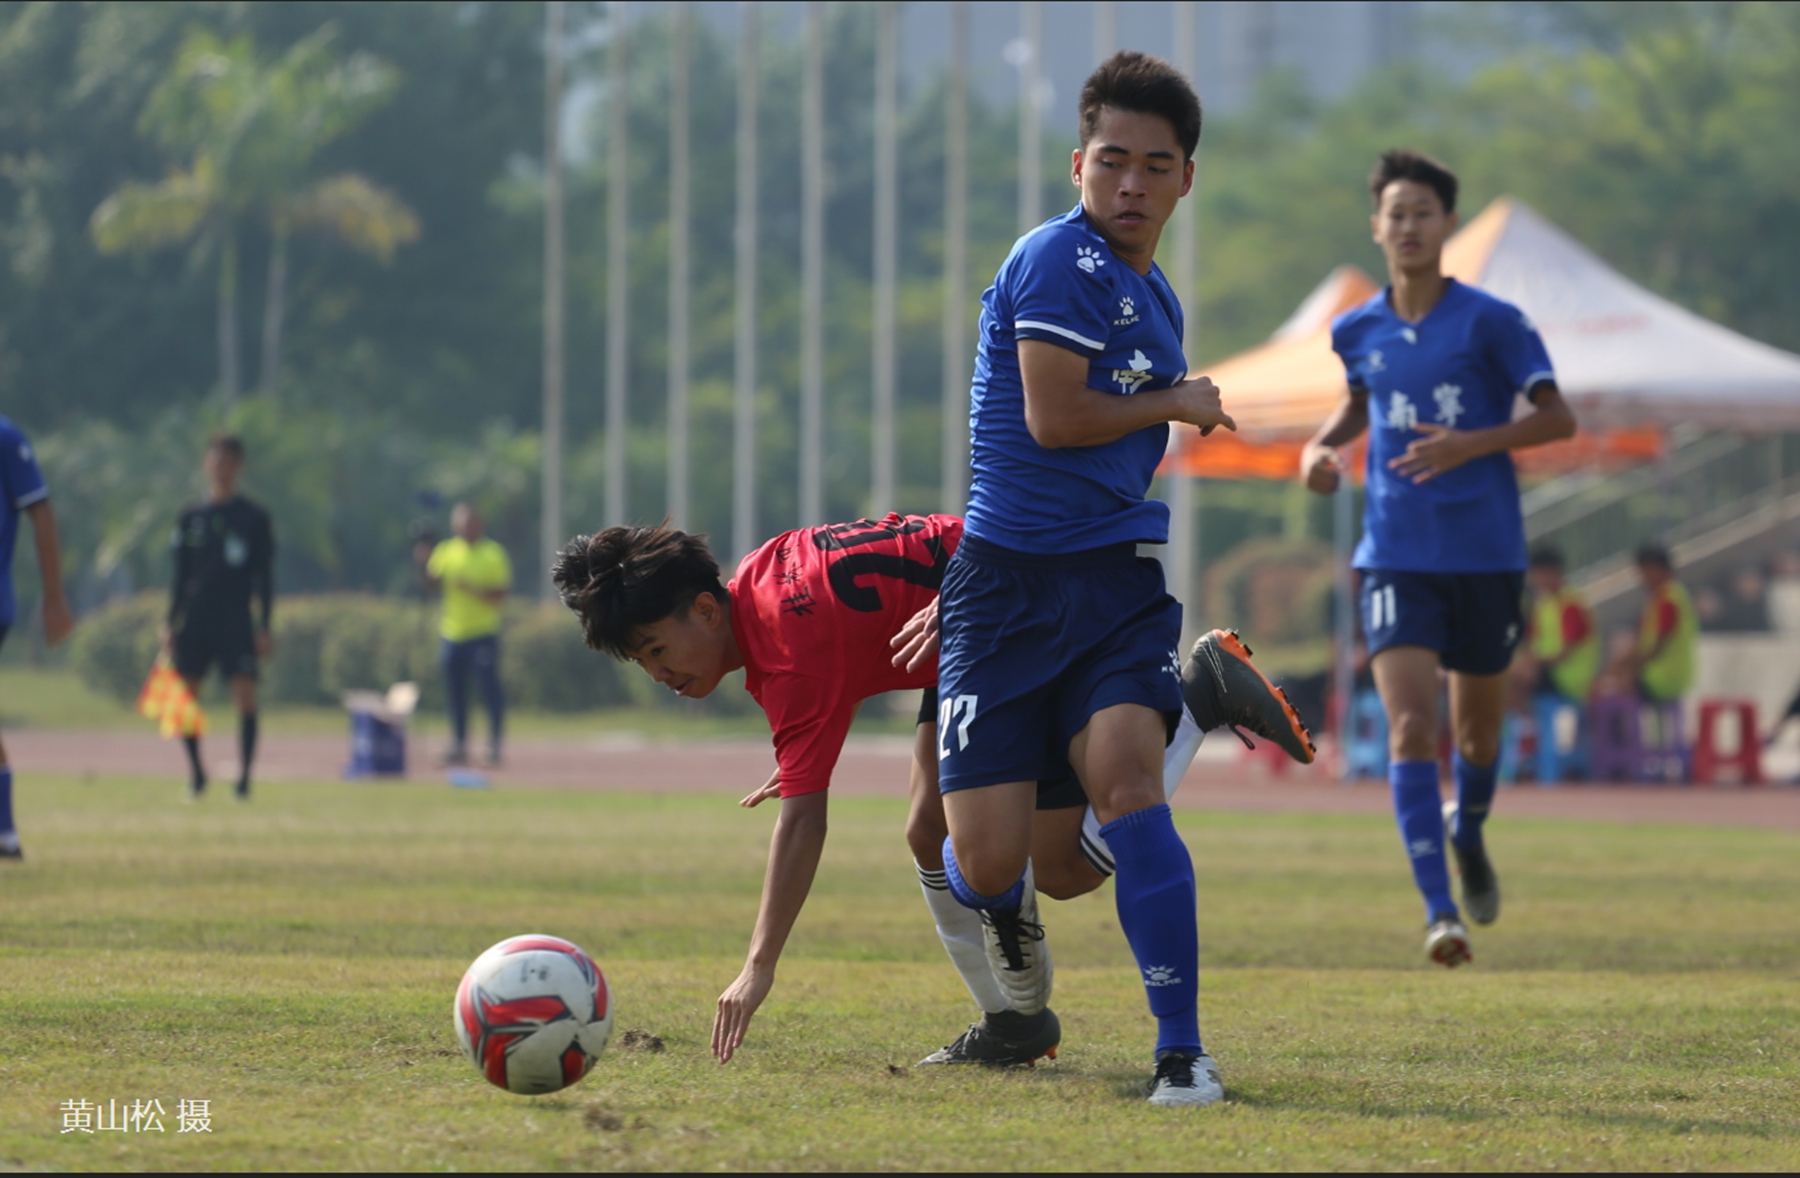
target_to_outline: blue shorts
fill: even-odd
[[[1038,781],[1036,809],[1050,810],[1086,807],[1089,803],[1081,783],[1071,774],[1065,778],[1057,781]],[[939,720],[939,700],[937,686],[923,688],[916,725],[937,724]]]
[[[1445,670],[1476,675],[1494,675],[1506,670],[1524,630],[1523,604],[1524,572],[1430,573],[1365,569],[1361,571],[1361,610],[1369,654],[1397,646],[1419,646],[1436,651]]]
[[[1172,735],[1182,712],[1179,645],[1182,606],[1166,593],[1160,563],[1138,557],[1132,544],[1054,555],[1020,553],[966,536],[948,564],[940,594],[939,731],[940,791],[945,792],[1009,782],[1071,780],[1068,745],[1097,711],[1119,704],[1139,704],[1163,713]]]

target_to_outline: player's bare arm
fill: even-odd
[[[27,507],[26,512],[33,524],[36,551],[40,570],[43,600],[42,613],[46,640],[53,647],[66,639],[73,627],[73,620],[62,582],[58,532],[54,511],[46,498]]]
[[[719,998],[711,1049],[721,1064],[729,1062],[743,1041],[752,1017],[770,992],[774,982],[776,965],[811,888],[827,833],[827,792],[821,791],[784,799],[772,838],[760,909],[747,960],[740,975]]]
[[[1389,468],[1419,484],[1487,454],[1529,448],[1572,437],[1577,429],[1576,416],[1554,384],[1544,383],[1534,388],[1534,411],[1513,422],[1477,430],[1459,430],[1435,423],[1421,422],[1415,427],[1423,436],[1411,443],[1402,455],[1389,462]]]
[[[1300,465],[1302,480],[1309,489],[1320,494],[1334,494],[1340,485],[1344,465],[1340,449],[1365,433],[1369,425],[1368,395],[1365,390],[1347,388],[1345,395],[1314,437],[1303,448]]]
[[[1081,354],[1044,341],[1025,339],[1017,341],[1024,392],[1026,426],[1035,441],[1047,449],[1102,445],[1164,422],[1194,425],[1205,435],[1220,426],[1235,430],[1235,422],[1223,409],[1218,388],[1206,377],[1197,377],[1166,388],[1122,396],[1087,387],[1089,360]]]

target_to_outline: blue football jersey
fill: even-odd
[[[1184,377],[1188,368],[1182,349],[1183,319],[1179,301],[1158,268],[1142,276],[1114,254],[1079,206],[1020,237],[984,297],[970,408],[972,481],[966,518],[966,533],[1019,552],[1066,553],[1121,542],[1166,543],[1169,517],[1167,505],[1144,498],[1167,444],[1167,425],[1143,429],[1105,445],[1046,450],[1027,431],[1017,340],[1043,340],[1088,358],[1088,388],[1122,396],[1168,387]]]
[[[0,416],[0,624],[9,626],[16,620],[16,602],[12,574],[12,563],[21,515],[24,509],[48,497],[49,492],[27,437],[9,420]]]
[[[1356,568],[1439,573],[1522,571],[1528,562],[1515,466],[1509,452],[1487,455],[1418,485],[1388,468],[1420,434],[1416,425],[1435,422],[1464,431],[1502,425],[1511,420],[1516,397],[1555,379],[1551,363],[1537,330],[1519,309],[1476,288],[1450,280],[1440,300],[1418,324],[1408,324],[1391,309],[1386,288],[1333,322],[1332,344],[1345,366],[1352,391],[1367,394],[1370,423],[1366,473],[1367,502],[1363,535],[1353,557]]]

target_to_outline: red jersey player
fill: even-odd
[[[956,903],[947,890],[941,851],[948,832],[937,787],[936,663],[925,619],[929,619],[945,566],[963,536],[960,517],[889,514],[886,518],[802,529],[773,538],[746,557],[728,586],[703,539],[665,527],[616,527],[592,536],[576,536],[559,554],[552,575],[565,603],[579,615],[589,647],[632,662],[684,698],[705,698],[729,672],[744,669],[746,687],[764,709],[774,737],[777,772],[743,804],[781,797],[757,923],[744,969],[720,998],[711,1049],[721,1062],[729,1061],[774,982],[775,967],[812,884],[826,834],[826,793],[846,735],[862,700],[892,690],[926,689],[915,742],[907,836],[930,909],[945,947],[984,1014],[963,1036],[922,1063],[1022,1064],[1055,1051],[1061,1030],[1048,1006],[1024,1014],[1014,1009],[989,963],[979,914]],[[1170,751],[1166,772],[1171,790],[1191,761],[1204,729],[1232,723],[1275,740],[1303,763],[1312,760],[1310,738],[1289,705],[1248,661],[1248,650],[1230,633],[1216,630],[1198,643],[1184,670],[1190,714]],[[1097,889],[1111,869],[1110,856],[1073,778],[1041,787],[1032,848],[1039,890],[1057,899]],[[890,645],[904,629],[914,641],[890,658]]]

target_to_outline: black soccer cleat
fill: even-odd
[[[992,1067],[1028,1066],[1041,1058],[1055,1058],[1060,1042],[1060,1023],[1052,1010],[1046,1008],[1033,1015],[1023,1015],[1011,1010],[986,1014],[953,1042],[919,1061],[918,1065],[977,1064]]]
[[[1283,691],[1271,683],[1251,661],[1251,651],[1235,631],[1214,629],[1196,641],[1181,671],[1184,699],[1198,726],[1204,731],[1229,726],[1273,741],[1300,764],[1311,764],[1317,755],[1312,736]]]

